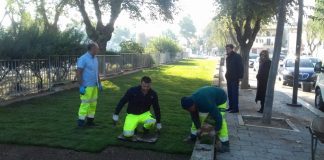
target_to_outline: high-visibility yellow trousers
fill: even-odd
[[[94,87],[86,87],[85,94],[83,95],[80,94],[81,103],[80,106],[78,114],[80,120],[85,120],[86,117],[90,118],[94,118],[96,110],[98,95],[98,90],[97,86],[92,86]]]
[[[151,111],[148,111],[144,113],[139,115],[131,114],[127,114],[124,125],[123,130],[123,135],[126,137],[130,137],[134,135],[134,132],[138,125],[139,124],[144,124],[144,128],[146,129],[150,129],[151,128],[155,125],[156,121],[152,116],[153,115],[149,112]]]
[[[222,126],[219,132],[218,131],[218,136],[221,142],[225,142],[229,140],[227,124],[225,114],[227,105],[226,101],[225,103],[218,106],[217,107],[219,110],[222,116]],[[200,111],[199,115],[201,123],[202,126],[208,116],[209,113],[201,113]],[[197,133],[197,129],[194,124],[195,123],[192,123],[191,130],[191,134],[196,135]]]

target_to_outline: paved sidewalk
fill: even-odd
[[[311,137],[309,131],[305,127],[309,125],[311,120],[317,116],[304,107],[290,107],[285,104],[291,101],[290,97],[283,93],[276,91],[275,93],[273,109],[273,117],[278,117],[288,119],[297,127],[300,132],[284,130],[239,125],[238,115],[251,115],[262,116],[262,114],[256,112],[259,108],[259,104],[257,105],[254,101],[256,90],[249,89],[251,90],[240,90],[239,103],[240,101],[240,113],[238,114],[227,113],[227,118],[230,135],[231,152],[219,154],[216,156],[218,160],[288,160],[306,160],[311,159]],[[316,154],[316,159],[319,160],[324,159],[324,144],[319,142]]]

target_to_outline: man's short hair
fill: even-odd
[[[234,49],[234,45],[232,44],[227,44],[225,47],[227,48],[228,47],[232,49]]]
[[[145,77],[142,77],[141,82],[147,83],[151,83],[151,78],[147,76],[143,76]]]
[[[87,50],[90,51],[92,48],[97,46],[97,43],[92,41],[90,42],[89,42],[87,46]]]

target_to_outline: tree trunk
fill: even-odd
[[[281,51],[284,26],[286,15],[286,10],[287,0],[280,0],[280,2],[278,8],[279,11],[278,18],[276,33],[274,49],[274,51],[271,66],[268,79],[266,95],[265,100],[265,104],[262,122],[266,124],[271,124],[272,110],[274,94],[274,90],[279,60]]]
[[[241,48],[241,53],[244,69],[244,74],[241,84],[241,89],[245,89],[250,88],[249,83],[249,52],[251,48],[252,47],[250,47],[246,45],[239,45],[241,46],[240,50]]]
[[[102,18],[99,1],[97,0],[92,1],[94,6],[96,16],[97,20],[97,23],[94,27],[91,21],[85,8],[85,1],[83,0],[75,0],[76,2],[86,27],[86,32],[89,38],[94,41],[97,42],[100,48],[100,54],[103,54],[106,50],[107,43],[111,38],[112,34],[114,30],[114,26],[115,22],[119,15],[121,11],[121,5],[122,1],[118,0],[111,0],[110,5],[111,10],[110,11],[110,18],[108,24],[104,25],[103,26]]]
[[[234,5],[231,17],[232,23],[233,26],[236,33],[237,40],[240,45],[241,54],[243,62],[244,68],[244,74],[241,85],[241,89],[248,89],[249,87],[249,54],[250,50],[261,27],[261,18],[256,16],[255,20],[252,16],[247,16],[245,20],[238,20],[237,17],[237,6]],[[254,24],[253,28],[252,24]],[[256,21],[253,23],[251,22]]]
[[[98,30],[92,40],[96,41],[98,44],[100,48],[100,54],[104,54],[106,52],[107,42],[111,39],[113,31],[114,31],[114,27],[110,25],[110,26],[103,27],[100,29],[96,29]]]

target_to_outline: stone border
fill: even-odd
[[[255,125],[245,124],[243,118],[243,116],[250,117],[262,118],[261,116],[245,115],[238,114],[237,116],[238,116],[239,125],[244,125],[246,126],[259,127],[273,129],[283,130],[288,131],[300,132],[300,130],[288,119],[276,117],[272,117],[272,119],[283,120],[285,120],[288,125],[292,128],[292,130],[290,129],[286,129],[273,127],[261,126]]]

